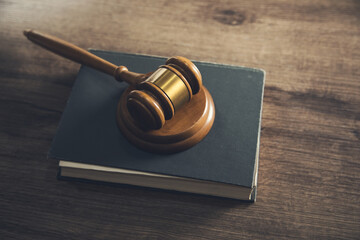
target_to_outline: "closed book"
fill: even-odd
[[[208,135],[199,143],[190,149],[174,154],[159,154],[147,152],[137,148],[127,141],[118,128],[116,120],[116,111],[118,102],[123,91],[129,86],[125,83],[115,81],[112,77],[90,68],[81,66],[49,153],[49,158],[59,160],[60,178],[67,179],[79,179],[132,185],[216,196],[251,201],[255,201],[257,183],[262,106],[265,74],[262,70],[243,67],[194,61],[202,75],[204,84],[211,94],[215,103],[216,113],[214,124]],[[166,59],[161,57],[95,50],[91,50],[92,53],[117,65],[124,65],[131,71],[143,73],[152,72],[165,63]]]

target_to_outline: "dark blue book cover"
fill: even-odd
[[[50,158],[73,162],[145,172],[225,184],[244,187],[251,189],[249,200],[254,200],[256,188],[260,136],[262,103],[265,77],[265,73],[261,70],[242,67],[194,61],[202,74],[204,86],[208,89],[214,100],[216,111],[216,115],[213,127],[210,132],[200,143],[185,151],[174,154],[159,154],[149,153],[138,149],[127,141],[122,135],[117,125],[116,118],[116,108],[121,95],[128,85],[116,81],[110,76],[84,66],[80,70],[61,120],[49,154]],[[124,65],[131,71],[145,73],[153,71],[165,63],[166,59],[161,57],[92,50],[93,53],[117,65]]]

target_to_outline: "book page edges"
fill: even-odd
[[[231,198],[242,200],[252,200],[252,189],[247,187],[215,182],[172,176],[151,173],[117,168],[107,167],[95,165],[79,163],[60,160],[59,165],[61,169],[60,175],[64,177],[70,177],[98,181],[125,184],[147,187],[158,188],[168,190],[172,190],[191,193],[195,193],[215,196]]]
[[[263,70],[259,70],[263,72],[262,89],[261,103],[260,110],[259,120],[258,135],[256,153],[254,170],[252,187],[254,190],[257,186],[258,174],[259,160],[260,150],[260,145],[261,127],[262,120],[263,102],[264,92],[265,84],[265,80],[266,72]]]

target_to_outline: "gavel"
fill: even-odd
[[[127,95],[127,107],[130,114],[144,129],[159,129],[163,127],[166,121],[174,117],[175,113],[188,102],[190,101],[193,95],[198,93],[202,87],[202,78],[199,70],[191,61],[184,57],[177,56],[169,58],[166,62],[153,72],[142,74],[129,71],[126,66],[117,66],[75,45],[53,36],[32,30],[25,30],[24,35],[31,41],[46,49],[71,60],[95,69],[112,76],[118,81],[125,81],[135,88]]]

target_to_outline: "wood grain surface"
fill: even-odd
[[[5,0],[0,3],[0,239],[294,239],[355,239],[360,237],[360,6],[360,1],[327,1],[323,0],[293,1],[140,1],[71,0],[17,1]],[[249,204],[224,199],[120,186],[108,186],[86,183],[57,181],[57,162],[47,160],[46,156],[77,73],[79,65],[52,54],[29,42],[21,32],[29,27],[60,37],[81,47],[166,56],[180,55],[191,59],[261,68],[267,71],[263,111],[261,146],[257,203]]]

